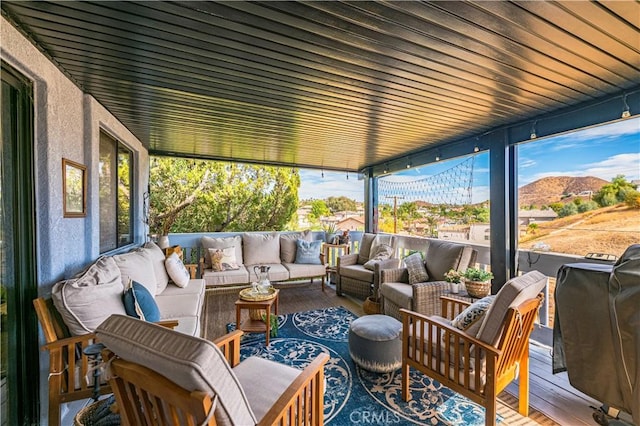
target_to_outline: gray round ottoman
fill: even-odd
[[[402,323],[394,318],[386,315],[368,315],[355,319],[351,324],[349,330],[349,353],[354,362],[362,368],[372,372],[383,373],[393,371],[401,367],[402,345],[400,337],[402,329]]]

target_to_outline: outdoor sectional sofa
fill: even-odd
[[[269,266],[269,281],[274,282],[310,278],[321,277],[323,290],[326,276],[326,265],[321,252],[322,240],[314,240],[312,231],[296,232],[244,233],[233,236],[216,238],[204,236],[200,239],[203,250],[203,256],[200,261],[200,267],[201,275],[207,287],[214,287],[249,284],[259,279],[254,272],[254,266]],[[211,255],[217,251],[225,253],[222,262],[222,270],[215,270]]]

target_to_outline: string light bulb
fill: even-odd
[[[622,113],[621,118],[628,118],[631,116],[630,109],[630,108],[627,102],[627,95],[626,93],[623,97],[623,103],[624,105]]]
[[[537,137],[536,131],[536,127],[537,119],[532,125],[531,131],[530,134],[530,139],[536,139]]]
[[[475,153],[479,152],[480,149],[479,148],[477,145],[475,145],[473,151]]]
[[[435,161],[440,161],[440,155],[438,152],[435,157]]]
[[[325,170],[321,169],[321,177],[324,178],[324,171]]]

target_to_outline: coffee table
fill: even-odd
[[[235,301],[236,313],[236,319],[237,329],[247,332],[264,332],[266,337],[266,346],[269,345],[271,318],[271,313],[272,305],[274,308],[274,315],[278,316],[278,311],[279,289],[273,289],[268,295],[252,294],[247,288],[240,292],[239,299]],[[241,322],[242,310],[249,310],[249,318]],[[260,319],[263,312],[265,313],[265,320]]]

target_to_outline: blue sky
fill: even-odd
[[[519,187],[544,177],[553,176],[595,176],[609,181],[617,175],[621,174],[626,176],[627,180],[640,180],[640,116],[630,119],[552,137],[537,139],[531,142],[521,144],[518,151],[519,161]],[[358,201],[364,201],[364,181],[358,180],[357,175],[350,173],[347,180],[346,173],[324,171],[324,179],[320,170],[301,169],[300,200],[314,198],[319,199],[343,195]],[[488,153],[481,153],[476,156],[474,171],[473,203],[488,199],[489,172]],[[462,162],[461,158],[403,171],[387,178],[399,181],[411,181],[437,174]]]

